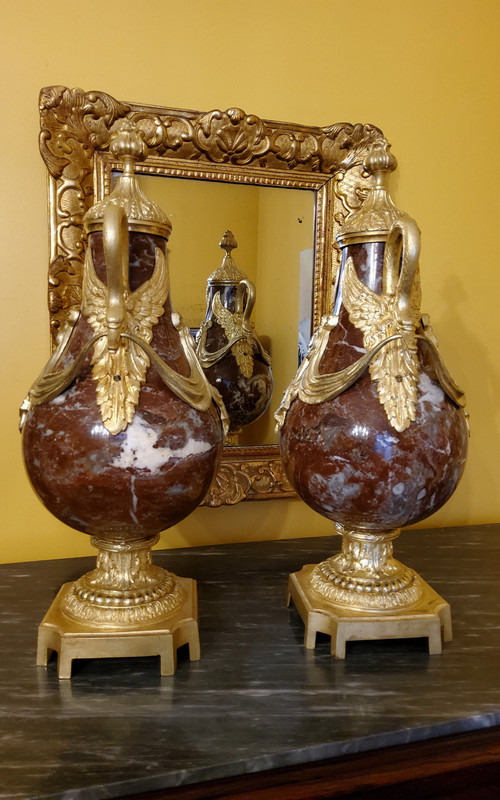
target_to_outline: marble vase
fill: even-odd
[[[199,657],[195,584],[153,565],[151,549],[161,532],[183,519],[204,499],[219,464],[222,450],[224,408],[198,365],[190,335],[171,308],[166,254],[171,225],[163,211],[145,197],[134,174],[135,161],[146,156],[145,144],[129,122],[117,130],[109,149],[125,166],[112,194],[91,208],[84,220],[88,236],[80,310],[61,333],[53,355],[28,394],[22,408],[23,455],[32,486],[50,512],[72,528],[90,535],[99,552],[95,570],[61,589],[60,596],[40,627],[39,663],[46,663],[47,649],[59,650],[59,677],[70,677],[72,657],[83,657],[74,644],[85,628],[86,656],[147,655],[155,638],[160,644],[163,674],[173,672],[175,647],[187,640],[193,657]]]
[[[468,433],[463,394],[453,381],[441,357],[428,318],[420,313],[420,285],[418,267],[420,233],[414,221],[395,207],[384,187],[384,174],[396,167],[386,142],[372,149],[364,167],[374,175],[374,185],[360,210],[349,217],[338,239],[343,251],[331,314],[324,318],[314,336],[307,356],[287,391],[277,417],[280,430],[280,450],[287,474],[298,495],[312,508],[333,521],[342,537],[342,553],[290,577],[290,592],[306,623],[306,644],[314,647],[315,631],[326,630],[332,637],[332,653],[343,657],[347,638],[392,638],[404,636],[428,636],[432,653],[441,650],[440,628],[445,639],[451,637],[449,606],[412,570],[393,558],[393,542],[400,528],[421,521],[439,509],[452,495],[462,474],[466,460]]]

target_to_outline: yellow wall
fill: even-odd
[[[257,276],[259,209],[259,191],[257,187],[202,181],[195,181],[161,176],[140,176],[140,185],[148,198],[158,203],[168,216],[173,226],[168,245],[168,258],[172,307],[181,314],[184,322],[189,328],[197,328],[205,318],[207,278],[221,265],[225,254],[219,247],[219,243],[226,229],[232,230],[239,245],[232,255],[238,267],[255,283]]]
[[[0,31],[3,66],[1,219],[2,311],[0,316],[2,356],[2,522],[0,534],[0,561],[83,555],[91,551],[87,537],[66,528],[47,513],[33,493],[23,472],[16,409],[48,354],[48,319],[45,301],[48,255],[45,172],[38,150],[38,91],[43,85],[60,84],[107,91],[118,99],[207,110],[237,105],[262,117],[325,125],[344,120],[377,123],[391,141],[401,169],[392,184],[396,202],[416,218],[423,232],[422,258],[423,308],[429,312],[449,367],[467,391],[473,433],[466,475],[450,503],[425,524],[440,525],[492,522],[500,519],[500,495],[497,474],[500,380],[497,354],[500,324],[496,245],[500,175],[497,137],[500,121],[498,100],[500,3],[496,0],[364,0],[348,3],[343,0],[255,0],[251,3],[153,0],[142,6],[127,0],[72,2],[25,0],[4,5]],[[325,534],[332,526],[298,501],[275,501],[214,510],[200,509],[161,539],[161,547],[235,540]]]
[[[270,405],[262,417],[240,434],[242,443],[252,443],[259,440],[263,443],[277,443],[278,436],[275,430],[274,414],[288,385],[298,366],[298,338],[300,271],[300,254],[302,250],[310,248],[314,238],[314,192],[308,191],[283,189],[266,187],[259,190],[260,197],[258,274],[255,313],[256,330],[258,335],[269,339],[269,351],[272,358],[273,394]]]

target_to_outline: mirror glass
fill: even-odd
[[[244,428],[238,439],[238,445],[276,444],[274,412],[278,407],[283,393],[297,369],[299,352],[306,350],[311,315],[315,193],[309,190],[254,186],[208,181],[200,181],[164,176],[139,175],[140,184],[147,197],[157,203],[167,214],[173,225],[168,245],[172,308],[181,314],[184,322],[193,332],[205,318],[207,277],[222,264],[224,253],[218,245],[226,229],[232,230],[238,244],[232,255],[236,264],[256,285],[256,301],[252,317],[256,333],[265,348],[271,354],[274,388],[270,405],[262,417]]]

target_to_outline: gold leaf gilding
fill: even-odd
[[[415,410],[419,372],[415,331],[418,320],[418,316],[411,321],[401,320],[397,312],[399,300],[397,293],[378,295],[363,284],[357,277],[352,258],[348,258],[342,280],[342,297],[351,322],[362,331],[364,348],[368,351],[393,336],[398,337],[386,344],[375,357],[369,367],[372,379],[377,382],[377,392],[391,426],[400,432],[404,431],[415,418]]]
[[[217,292],[213,301],[213,310],[217,321],[223,329],[229,343],[235,342],[231,345],[231,351],[235,358],[240,371],[246,378],[250,378],[253,374],[254,364],[253,358],[254,350],[252,345],[251,336],[249,337],[244,324],[243,314],[237,312],[233,313],[224,307],[220,299],[220,292]]]
[[[107,430],[114,435],[125,429],[132,420],[139,397],[141,385],[145,380],[150,361],[143,349],[132,340],[122,336],[116,352],[111,352],[107,335],[96,341],[92,360],[93,376],[97,383],[97,402],[100,408],[102,421]],[[152,338],[152,329],[162,314],[169,287],[166,260],[161,250],[157,247],[155,267],[152,277],[133,292],[126,291],[125,298],[126,315],[122,332],[134,335],[149,344]],[[89,247],[86,256],[82,291],[83,297],[83,310],[86,315],[95,335],[107,334],[106,312],[108,305],[109,290],[96,274]]]

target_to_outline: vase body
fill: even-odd
[[[217,411],[213,405],[207,411],[199,411],[178,397],[162,380],[153,366],[148,368],[132,421],[123,431],[113,435],[104,426],[96,399],[96,382],[92,375],[91,350],[78,378],[64,392],[48,402],[35,406],[28,412],[23,431],[23,452],[28,475],[41,500],[54,515],[73,528],[96,536],[101,540],[124,541],[153,536],[181,520],[199,504],[208,490],[221,455],[221,428]],[[181,343],[179,332],[173,324],[170,300],[167,296],[163,312],[154,326],[151,345],[159,357],[182,375],[189,375],[189,367]],[[141,232],[131,232],[129,247],[129,279],[131,293],[152,277],[156,247],[166,251],[166,241],[159,236]],[[55,371],[71,362],[90,339],[93,332],[85,315],[81,313]],[[102,232],[93,232],[88,237],[96,273],[102,282],[107,281],[102,242]]]
[[[368,531],[386,531],[416,523],[433,513],[447,501],[455,489],[464,469],[467,450],[468,431],[463,409],[449,398],[439,383],[435,369],[423,342],[417,338],[418,377],[414,419],[405,430],[398,431],[390,423],[377,391],[377,386],[368,369],[350,386],[336,396],[318,403],[305,402],[298,396],[292,401],[280,434],[280,447],[287,475],[301,498],[316,511],[343,526]],[[380,296],[382,289],[385,241],[353,244],[345,247],[332,317],[335,321],[331,328],[319,365],[319,374],[337,373],[355,363],[365,351],[361,330],[353,324],[342,300],[342,274],[348,259],[352,260],[358,279],[370,290]]]

